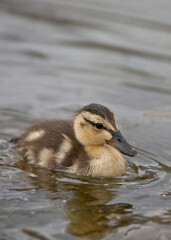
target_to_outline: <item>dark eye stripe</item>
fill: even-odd
[[[115,135],[115,131],[114,131],[110,129],[106,129],[113,137]]]
[[[113,130],[109,129],[107,129],[107,128],[103,126],[102,130],[103,129],[104,129],[108,131],[113,137],[115,133]],[[93,122],[84,117],[84,120],[91,124],[92,126],[96,126],[96,123]]]
[[[93,126],[97,125],[93,122],[84,117],[84,120],[91,124]]]

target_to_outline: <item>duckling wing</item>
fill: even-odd
[[[68,159],[75,159],[77,154],[77,147],[78,143],[75,137],[73,129],[73,124],[71,121],[61,120],[47,120],[49,121],[40,122],[30,127],[19,137],[13,139],[10,141],[16,144],[15,148],[29,163],[39,165],[45,167],[65,166],[69,166],[73,164],[73,160]]]

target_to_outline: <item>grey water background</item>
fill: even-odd
[[[0,0],[0,7],[0,240],[33,240],[38,239],[45,240],[64,239],[68,240],[77,239],[151,239],[171,239],[171,85],[171,4],[169,0],[128,1],[104,0],[88,0],[84,1],[72,0]],[[123,134],[130,143],[136,147],[138,154],[135,158],[128,158],[126,175],[120,178],[108,179],[101,179],[77,178],[54,171],[43,170],[26,165],[22,158],[12,148],[8,141],[12,137],[19,135],[21,131],[37,119],[56,117],[69,117],[82,106],[92,102],[102,103],[112,109],[115,114],[120,128]]]

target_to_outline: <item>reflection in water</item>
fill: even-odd
[[[123,229],[123,233],[129,236],[129,232],[134,233],[131,229],[127,228],[132,225],[140,226],[149,222],[169,224],[170,220],[169,211],[160,212],[149,212],[147,216],[143,216],[143,214],[136,212],[136,201],[142,205],[144,196],[143,193],[137,195],[135,190],[133,198],[129,193],[130,192],[129,188],[141,182],[141,191],[143,191],[143,184],[146,188],[147,184],[154,188],[161,180],[155,176],[157,169],[149,170],[144,167],[139,167],[140,174],[139,172],[138,174],[136,165],[130,163],[128,167],[129,175],[122,177],[124,178],[106,179],[90,179],[86,177],[75,178],[74,176],[65,173],[42,169],[26,164],[24,160],[14,162],[13,167],[19,169],[27,173],[27,182],[20,186],[12,187],[21,195],[26,194],[29,196],[34,191],[40,202],[38,207],[37,202],[32,211],[36,211],[37,218],[36,223],[40,224],[42,221],[42,217],[46,219],[46,212],[51,216],[49,207],[44,209],[45,213],[40,214],[38,209],[44,207],[44,203],[43,199],[46,198],[52,206],[52,210],[54,213],[53,231],[51,233],[47,232],[48,228],[48,224],[44,231],[40,227],[36,228],[24,226],[22,231],[26,235],[42,239],[49,240],[51,236],[57,236],[56,234],[59,230],[59,222],[58,218],[59,210],[55,211],[59,207],[67,220],[69,221],[65,227],[65,231],[72,236],[82,237],[89,239],[101,239],[109,234],[117,234],[118,229]],[[15,209],[20,203],[17,201],[17,205],[13,205]],[[124,198],[121,198],[123,190]],[[34,200],[33,195],[30,199]],[[133,203],[130,203],[129,197]],[[147,196],[147,191],[144,192]]]
[[[59,199],[63,199],[63,203],[62,210],[69,221],[66,231],[72,235],[89,239],[100,239],[108,233],[114,231],[119,227],[123,227],[135,222],[136,223],[142,223],[148,221],[148,219],[138,215],[133,215],[133,206],[127,202],[110,203],[115,201],[119,189],[122,185],[121,179],[118,178],[114,179],[90,179],[86,177],[74,178],[74,176],[67,174],[53,171],[49,171],[28,165],[23,161],[19,161],[15,163],[15,167],[22,169],[22,170],[32,172],[29,176],[29,185],[32,185],[36,190],[50,191],[49,198],[54,201]],[[33,231],[26,229],[25,232],[31,231],[33,235]],[[37,231],[35,235],[36,237],[39,233]]]
[[[73,196],[72,199],[67,202],[65,210],[66,215],[70,221],[70,223],[68,227],[67,226],[67,231],[72,234],[78,236],[87,236],[92,239],[95,233],[95,235],[98,240],[98,234],[100,238],[101,237],[111,230],[109,225],[108,227],[108,220],[105,216],[109,215],[110,209],[104,204],[111,200],[111,193],[104,188],[100,187],[96,187],[91,189],[90,188],[89,186],[84,186],[84,187],[76,191]]]
[[[30,180],[28,184],[33,186],[37,190],[51,191],[50,198],[53,200],[60,199],[64,199],[63,211],[69,221],[66,231],[71,234],[75,236],[82,236],[91,239],[95,238],[100,239],[115,228],[119,226],[124,226],[128,224],[130,220],[123,219],[119,215],[130,215],[132,212],[132,204],[122,203],[109,204],[112,199],[114,200],[117,195],[117,189],[120,187],[121,183],[119,179],[110,179],[110,183],[111,181],[115,187],[112,191],[108,189],[108,179],[95,179],[90,180],[86,177],[73,179],[73,176],[66,174],[66,178],[64,173],[57,173],[53,171],[49,171],[31,166],[24,163],[24,161],[19,161],[15,163],[15,167],[19,168],[25,171],[28,171],[32,173],[29,177]],[[66,197],[62,194],[66,192],[71,194],[66,201]]]
[[[89,185],[76,191],[75,192],[71,200],[66,203],[65,210],[66,215],[70,221],[70,223],[67,228],[67,231],[73,235],[86,237],[90,239],[99,239],[118,226],[122,226],[121,220],[119,217],[120,214],[126,214],[131,212],[132,205],[123,203],[107,205],[110,200],[115,198],[115,194],[113,194],[104,187],[97,186],[90,189]]]

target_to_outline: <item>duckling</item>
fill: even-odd
[[[25,158],[28,163],[47,168],[65,170],[69,173],[80,175],[96,177],[114,177],[123,175],[126,171],[125,159],[123,155],[135,156],[136,152],[132,146],[124,139],[118,128],[114,114],[106,107],[102,105],[93,103],[85,106],[76,113],[74,119],[70,120],[47,120],[36,124],[28,128],[20,137],[12,139],[11,142],[16,144],[14,148]]]

